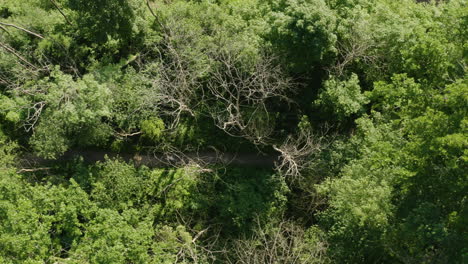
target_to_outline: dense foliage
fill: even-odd
[[[173,0],[0,0],[0,263],[423,263],[468,263],[468,78],[468,6],[466,0],[426,1],[404,0]]]

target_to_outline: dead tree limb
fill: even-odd
[[[41,101],[34,103],[29,109],[28,107],[27,114],[28,112],[26,119],[24,123],[24,127],[26,132],[33,130],[40,117],[43,110],[46,105],[46,102]]]
[[[147,0],[146,3],[149,10],[151,14],[155,17],[156,21],[162,29],[166,31],[167,29],[161,21],[159,17],[159,15],[158,17],[151,6],[150,1],[151,0]]]
[[[36,70],[39,70],[35,65],[31,63],[19,54],[17,51],[5,44],[0,42],[0,47],[4,48],[4,49],[12,54],[18,58],[23,62],[27,64],[29,66]]]
[[[63,12],[61,9],[54,0],[50,0],[50,1],[54,6],[60,13],[65,19],[69,25],[72,25],[71,21],[68,18]]]
[[[144,132],[139,131],[138,132],[128,133],[122,132],[124,133],[116,132],[116,135],[123,138],[128,137],[130,137],[142,134]]]
[[[274,130],[274,120],[270,115],[268,104],[268,100],[275,100],[290,103],[289,94],[294,92],[290,80],[283,76],[280,68],[274,64],[273,59],[264,57],[253,66],[253,70],[242,68],[240,58],[235,54],[223,52],[215,57],[219,65],[211,74],[211,81],[207,82],[206,100],[209,104],[208,109],[209,114],[213,119],[216,126],[224,131],[228,134],[235,137],[243,137],[258,145],[265,145],[269,140]]]
[[[45,39],[44,38],[43,36],[39,34],[24,28],[13,24],[8,23],[0,22],[0,25],[12,27],[23,31],[27,33],[32,35],[41,39]]]
[[[283,143],[279,146],[274,145],[273,148],[280,153],[279,161],[275,163],[276,170],[280,172],[283,176],[288,177],[293,181],[301,179],[301,173],[310,166],[312,161],[311,156],[312,154],[318,152],[325,147],[325,139],[324,135],[315,134],[310,131],[302,128],[296,135],[289,135]]]
[[[305,242],[307,237],[306,230],[302,227],[288,220],[282,220],[273,226],[263,226],[257,217],[257,226],[252,236],[239,239],[233,241],[230,251],[230,255],[227,256],[227,262],[230,264],[274,264],[278,263],[291,264],[295,264],[328,263],[326,253],[328,246],[324,238],[318,235],[316,240],[312,243]]]
[[[49,167],[44,167],[40,168],[29,168],[31,169],[25,168],[21,169],[16,172],[16,173],[20,174],[18,173],[33,172],[42,171],[46,171],[52,169]]]
[[[346,72],[347,68],[358,60],[378,70],[383,69],[382,60],[374,51],[378,47],[377,44],[368,31],[367,25],[362,23],[355,23],[350,31],[350,33],[347,38],[338,40],[337,44],[338,54],[337,62],[328,69],[330,73],[339,76],[343,76]]]
[[[10,33],[4,26],[0,25],[0,29],[1,29],[7,33],[7,34],[12,35]]]

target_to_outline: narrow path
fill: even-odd
[[[175,155],[151,154],[141,154],[119,153],[103,151],[70,150],[56,160],[55,161],[63,162],[72,160],[77,157],[82,157],[86,163],[94,163],[98,161],[104,161],[105,157],[112,158],[120,158],[128,162],[132,162],[137,166],[144,165],[150,167],[159,167],[178,164],[192,160],[207,164],[222,164],[240,166],[247,166],[267,168],[271,168],[274,166],[274,162],[279,159],[277,155],[267,155],[269,156],[253,153],[221,153],[211,152],[189,153],[183,154],[182,157]],[[39,165],[50,163],[53,160],[48,160],[29,154],[31,155],[25,155],[20,163],[24,167],[38,166]]]

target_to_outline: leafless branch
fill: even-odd
[[[195,230],[188,228],[188,224],[185,223],[180,225],[185,227],[184,231],[190,234],[191,238],[190,240],[187,240],[188,237],[182,237],[178,231],[176,234],[176,239],[177,245],[175,249],[177,250],[175,256],[173,263],[209,263],[207,259],[214,259],[214,254],[221,252],[214,249],[213,243],[203,243],[198,240],[203,236],[203,240],[217,241],[219,234],[215,233],[211,234],[211,237],[206,237],[208,233],[209,227],[202,230]],[[160,237],[159,238],[157,234],[157,239],[163,240],[167,239],[164,237]]]
[[[21,169],[16,172],[16,173],[20,174],[18,173],[31,172],[42,171],[46,171],[52,169],[49,167],[44,167],[40,168],[29,168],[31,169],[25,168]]]
[[[377,43],[372,38],[372,34],[369,34],[366,23],[356,23],[353,26],[346,38],[338,41],[338,58],[337,63],[330,68],[329,72],[337,76],[341,76],[345,74],[345,70],[353,63],[359,60],[365,64],[371,66],[375,69],[379,69],[382,67],[381,62],[381,58],[371,51],[377,47]]]
[[[159,164],[163,164],[167,166],[172,167],[183,168],[188,174],[211,173],[212,171],[209,167],[210,164],[220,163],[224,161],[222,156],[215,152],[215,155],[212,153],[207,157],[195,150],[189,146],[183,149],[180,148],[169,143],[165,143],[161,142],[158,147],[150,149],[153,153],[150,158],[154,160]]]
[[[146,78],[152,82],[152,87],[145,98],[144,104],[153,107],[157,113],[163,117],[168,131],[175,130],[181,119],[185,116],[196,118],[200,116],[209,117],[214,121],[214,125],[231,136],[245,138],[257,145],[266,145],[270,143],[275,129],[275,117],[271,115],[271,104],[276,103],[292,104],[291,95],[294,91],[292,83],[281,70],[272,57],[265,55],[255,63],[246,63],[242,58],[242,52],[233,48],[215,48],[209,51],[201,52],[194,52],[192,47],[200,37],[198,32],[181,27],[176,17],[171,17],[163,22],[159,21],[164,29],[164,37],[156,50],[164,50],[164,56],[160,55],[160,61],[146,68]],[[159,20],[158,16],[151,7],[150,2],[146,1],[148,7],[153,15]],[[198,63],[201,61],[209,61],[209,63]]]
[[[178,124],[181,118],[185,114],[195,117],[195,108],[200,105],[203,99],[198,94],[201,90],[200,76],[207,72],[209,68],[197,68],[193,67],[196,61],[202,60],[202,58],[194,57],[193,54],[186,54],[184,51],[197,36],[194,32],[181,30],[177,25],[178,21],[173,20],[177,18],[172,18],[164,24],[159,20],[164,30],[164,38],[159,48],[163,48],[165,52],[164,59],[162,55],[159,64],[155,64],[146,71],[146,75],[148,79],[152,80],[153,88],[146,97],[146,105],[153,105],[161,115],[165,116],[168,129],[174,129]]]
[[[0,25],[0,29],[1,29],[6,32],[6,33],[10,35],[10,33],[4,26]]]
[[[244,238],[234,241],[233,246],[229,253],[232,255],[228,257],[228,263],[233,264],[274,264],[278,263],[291,264],[302,264],[327,263],[326,251],[328,246],[324,239],[318,239],[314,244],[305,242],[305,230],[301,227],[288,220],[283,220],[272,227],[266,227],[261,225],[257,218],[257,227],[253,236],[249,238]]]
[[[41,101],[33,104],[27,111],[27,115],[26,119],[24,123],[24,127],[26,131],[27,132],[31,131],[35,126],[38,121],[43,110],[47,102]]]
[[[202,230],[195,230],[190,227],[194,225],[192,217],[187,218],[187,214],[181,215],[183,214],[178,213],[178,221],[179,225],[184,226],[191,235],[192,233],[192,240],[184,247],[180,248],[178,256],[178,260],[182,263],[187,263],[183,261],[187,261],[190,263],[213,263],[208,261],[209,259],[213,260],[216,259],[216,255],[223,254],[227,252],[219,246],[220,242],[219,240],[220,236],[221,228],[216,227],[215,225],[211,225],[206,228]],[[200,261],[202,258],[204,262]]]
[[[54,6],[60,13],[65,19],[69,25],[72,25],[71,21],[68,18],[63,12],[61,9],[54,0],[50,0],[50,1]]]
[[[222,52],[215,58],[220,66],[212,71],[211,80],[207,84],[206,98],[205,101],[209,103],[208,108],[209,115],[213,118],[216,126],[224,131],[228,134],[235,137],[244,137],[256,144],[262,145],[267,143],[274,129],[274,120],[270,115],[268,107],[268,101],[274,99],[288,103],[291,102],[287,94],[293,92],[290,80],[284,77],[279,67],[274,64],[273,59],[266,57],[262,59],[254,65],[253,70],[249,71],[241,66],[240,58],[235,54]]]
[[[31,63],[23,57],[15,50],[7,45],[1,42],[0,43],[0,47],[4,48],[4,49],[12,54],[18,58],[23,62],[32,68],[36,70],[39,70],[35,65]]]
[[[1,22],[0,21],[0,25],[6,26],[13,27],[17,29],[21,30],[25,32],[41,39],[45,38],[43,36],[39,34],[24,28],[13,24]]]
[[[276,170],[286,177],[289,177],[292,181],[301,179],[301,172],[309,167],[312,161],[311,156],[314,153],[318,152],[326,146],[325,136],[328,132],[328,128],[319,134],[315,134],[311,131],[307,129],[303,129],[299,130],[298,134],[288,136],[281,146],[273,146],[275,150],[280,153],[279,161],[276,164]]]
[[[151,0],[147,0],[146,3],[148,8],[150,12],[155,18],[160,27],[164,30],[167,31],[167,27],[165,26],[164,25],[161,21],[158,15],[156,15],[156,14],[151,6],[150,1]]]
[[[140,131],[136,132],[130,133],[121,132],[123,133],[119,132],[116,132],[116,135],[119,137],[123,138],[130,137],[142,134],[142,132]]]

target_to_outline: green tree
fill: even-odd
[[[30,98],[33,109],[24,113],[26,126],[34,129],[34,133],[30,140],[31,144],[38,154],[45,157],[55,157],[63,153],[75,144],[86,145],[101,144],[105,142],[110,133],[108,125],[102,122],[102,119],[110,115],[109,111],[110,97],[109,89],[105,85],[97,83],[92,75],[86,75],[80,80],[74,81],[72,76],[64,74],[59,71],[55,71],[52,76],[39,81],[28,88],[35,92],[34,97]]]
[[[324,83],[323,90],[319,92],[318,99],[314,101],[314,105],[322,108],[326,111],[331,112],[335,115],[338,120],[344,120],[355,114],[361,114],[364,110],[364,105],[369,102],[365,95],[362,93],[357,74],[352,74],[350,78],[342,81],[332,77]]]
[[[272,46],[283,59],[290,69],[300,73],[308,72],[315,67],[319,67],[327,64],[336,51],[335,45],[337,37],[334,31],[336,28],[336,14],[327,6],[326,1],[319,0],[315,1],[291,0],[267,1],[268,5],[266,8],[268,11],[266,19],[271,27],[265,38],[270,41]]]

